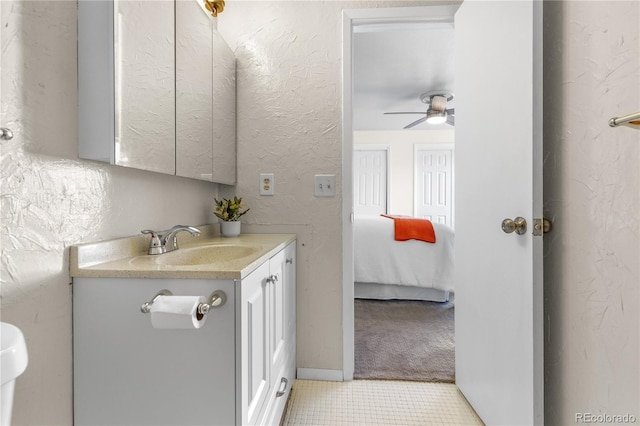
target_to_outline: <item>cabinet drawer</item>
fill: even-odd
[[[268,398],[265,404],[265,408],[260,420],[260,424],[266,426],[279,425],[284,414],[284,410],[296,377],[295,358],[295,351],[289,350],[286,355],[285,360],[277,374],[273,374],[272,389],[270,390]]]

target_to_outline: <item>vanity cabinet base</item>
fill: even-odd
[[[242,280],[110,278],[73,278],[74,425],[188,425],[279,424],[295,375],[295,240]],[[160,290],[169,290],[173,295],[202,296],[207,298],[215,291],[224,291],[227,298],[225,305],[210,309],[204,324],[198,329],[157,329],[152,326],[150,314],[141,312],[141,304],[151,301]],[[252,299],[256,304],[247,311],[247,289],[252,280],[265,287],[264,300]],[[261,385],[264,397],[255,401],[252,418],[248,421],[249,406],[241,395],[254,395]],[[278,274],[279,289],[268,281]],[[259,329],[264,331],[262,338],[254,335]],[[262,340],[262,351],[254,345]],[[286,378],[287,387],[280,386]],[[253,360],[250,368],[246,360]],[[259,303],[265,312],[257,308]]]
[[[236,379],[233,368],[236,358],[234,342],[235,294],[233,281],[204,280],[100,278],[75,278],[73,284],[74,382],[74,424],[79,425],[227,425],[235,424],[235,413],[227,408],[235,404],[234,388]],[[170,290],[174,295],[207,296],[216,290],[223,290],[227,296],[226,305],[211,310],[203,326],[198,329],[154,329],[149,315],[141,312],[141,305],[151,300],[162,289]]]

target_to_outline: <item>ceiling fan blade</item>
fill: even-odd
[[[453,115],[447,115],[447,118],[446,123],[452,126],[455,126],[455,116]]]
[[[447,115],[453,115],[451,116],[455,115],[455,108],[450,108],[452,109],[447,109],[446,111]]]
[[[425,117],[423,117],[409,124],[402,129],[408,129],[413,127],[425,121],[426,121],[427,118],[425,114]]]
[[[387,112],[383,113],[386,115],[397,114],[426,114],[425,110],[420,112]]]

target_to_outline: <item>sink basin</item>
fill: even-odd
[[[173,252],[158,256],[156,263],[166,265],[178,266],[183,265],[199,265],[230,261],[252,255],[260,250],[260,246],[226,244],[222,245],[212,245],[181,249]]]
[[[226,262],[250,256],[260,251],[262,247],[258,245],[236,244],[215,244],[181,249],[161,255],[147,256],[133,259],[134,262],[152,262],[159,265],[176,266],[190,266],[212,264],[222,262]]]

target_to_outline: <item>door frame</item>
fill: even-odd
[[[343,358],[342,381],[348,381],[353,380],[355,358],[354,313],[354,265],[353,242],[353,222],[354,218],[353,205],[354,198],[353,189],[353,116],[352,112],[353,104],[352,35],[355,27],[374,20],[378,23],[385,20],[393,20],[397,22],[407,21],[438,22],[453,22],[455,14],[460,5],[449,5],[371,9],[363,9],[343,10],[343,32],[342,36],[343,44],[343,89],[343,105],[342,116],[343,130],[342,139],[343,143],[342,186],[342,209],[343,283],[342,314],[343,348]]]

